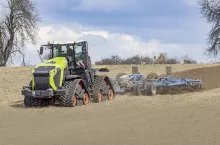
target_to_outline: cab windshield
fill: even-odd
[[[53,57],[64,57],[69,56],[73,57],[74,55],[74,49],[75,51],[75,57],[80,57],[82,54],[82,45],[78,44],[73,45],[59,44],[55,44],[57,45],[53,45]]]
[[[44,48],[44,53],[42,54],[43,60],[58,57],[68,57],[73,63],[74,59],[76,62],[84,62],[84,56],[82,46],[83,48],[83,43],[79,42],[81,43],[71,44],[59,44],[45,45],[41,46]]]
[[[68,56],[73,57],[73,45],[68,45],[68,46],[64,44],[55,44],[57,45],[53,45],[53,57],[64,57]]]

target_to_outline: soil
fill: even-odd
[[[21,95],[21,88],[29,83],[31,76],[31,68],[20,67],[6,68],[0,68],[0,145],[66,145],[71,144],[84,145],[88,144],[95,145],[132,145],[136,144],[147,145],[220,145],[220,129],[219,125],[220,119],[220,113],[219,109],[220,103],[220,66],[197,68],[193,70],[186,70],[182,72],[175,73],[171,76],[179,77],[198,78],[202,78],[204,82],[205,90],[199,92],[171,95],[141,96],[136,96],[122,95],[116,96],[115,100],[99,103],[92,103],[82,106],[66,108],[61,107],[31,108],[25,108],[23,104],[23,99]]]

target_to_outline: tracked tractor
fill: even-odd
[[[43,56],[44,52],[46,51],[50,52],[46,55],[48,58],[40,64],[35,67],[32,71],[32,78],[30,82],[29,86],[24,86],[22,90],[22,94],[24,97],[24,105],[27,107],[32,107],[53,105],[57,104],[64,107],[71,107],[81,105],[85,105],[91,102],[99,102],[104,101],[111,100],[115,98],[115,91],[112,85],[108,76],[104,75],[97,75],[97,71],[108,71],[107,69],[101,68],[91,68],[91,62],[90,57],[88,54],[88,45],[87,41],[76,42],[75,41],[71,43],[49,43],[40,47],[40,56]]]

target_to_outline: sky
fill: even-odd
[[[38,37],[38,44],[34,46],[29,44],[25,52],[26,54],[26,60],[33,64],[37,64],[41,62],[37,54],[37,49],[39,49],[41,44],[45,44],[49,41],[63,41],[86,40],[89,44],[89,53],[93,62],[112,55],[118,55],[124,58],[137,54],[152,56],[157,55],[161,52],[166,52],[171,57],[177,57],[181,59],[185,54],[199,62],[209,62],[213,60],[204,55],[207,39],[207,35],[211,27],[202,16],[201,14],[196,0],[46,0],[34,0],[37,2],[38,10],[42,20],[40,26]]]

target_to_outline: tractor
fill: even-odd
[[[68,107],[72,107],[82,105],[86,105],[91,102],[100,103],[98,102],[104,101],[111,100],[115,98],[115,91],[113,86],[110,81],[109,77],[105,75],[98,75],[97,72],[105,72],[110,70],[103,68],[92,68],[91,63],[90,57],[88,54],[88,41],[78,41],[80,42],[73,41],[75,42],[53,43],[49,43],[40,47],[39,55],[41,56],[45,55],[47,60],[42,61],[42,63],[36,66],[32,71],[32,78],[28,86],[24,86],[21,92],[24,97],[24,105],[27,107],[32,107],[54,105],[58,104],[59,106]],[[48,52],[46,55],[44,52]]]

